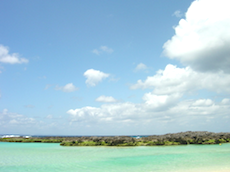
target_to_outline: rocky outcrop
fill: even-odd
[[[214,144],[225,143],[230,142],[230,133],[217,133],[202,131],[188,131],[186,132],[174,133],[170,133],[163,135],[153,135],[146,137],[142,137],[137,139],[133,137],[127,136],[99,136],[85,137],[87,136],[81,137],[43,137],[35,138],[37,137],[27,138],[1,138],[0,141],[11,142],[36,142],[55,143],[59,143],[63,146],[143,146],[166,145],[174,145],[197,144]]]
[[[147,137],[143,137],[138,139],[132,138],[134,137],[125,136],[103,137],[84,137],[74,138],[73,142],[72,143],[64,140],[61,144],[61,145],[66,146],[87,146],[85,145],[94,146],[98,145],[109,146],[142,146],[163,145],[174,145],[195,144],[214,144],[225,143],[230,142],[230,133],[215,133],[203,131],[197,131],[195,132],[189,131],[185,132],[175,133],[171,133],[163,135],[152,135]]]
[[[182,144],[186,144],[190,143],[197,144],[201,144],[206,141],[211,140],[215,140],[218,144],[219,140],[223,139],[227,141],[230,139],[230,133],[217,133],[201,131],[191,132],[193,131],[186,131],[188,132],[172,133],[171,135],[171,133],[163,135],[158,136],[158,135],[146,137],[141,139],[152,140],[157,140],[178,142]]]

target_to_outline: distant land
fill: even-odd
[[[170,133],[162,135],[140,136],[42,136],[38,137],[34,136],[33,137],[27,136],[23,136],[7,135],[0,137],[0,142],[30,142],[53,143],[60,143],[61,146],[151,146],[166,145],[164,146],[173,145],[179,145],[198,144],[202,144],[206,145],[209,144],[213,144],[230,143],[230,133],[220,132],[222,133],[216,133],[204,131],[188,131],[186,132],[174,133]]]

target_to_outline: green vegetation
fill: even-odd
[[[181,142],[167,141],[138,141],[138,140],[135,142],[119,143],[117,144],[109,142],[102,142],[86,141],[79,143],[80,142],[70,141],[65,141],[60,144],[62,146],[156,146],[160,145],[165,146],[177,145],[195,144],[214,144],[225,143],[229,142],[229,141],[222,139],[215,140],[211,139],[209,140],[202,141],[198,140],[199,141],[194,140],[190,140],[185,144],[185,142],[179,143]]]
[[[14,138],[0,138],[0,142],[22,142],[26,143],[35,142],[50,143],[61,143],[63,139],[47,138],[46,137],[40,138],[28,138],[16,137]]]
[[[137,139],[128,136],[100,137],[37,137],[25,138],[21,137],[9,138],[0,138],[0,142],[30,142],[53,143],[60,143],[61,146],[161,146],[181,145],[194,144],[215,144],[226,143],[230,142],[230,133],[221,133],[199,132],[183,132],[185,133],[180,133],[161,135],[155,135],[141,138]]]
[[[208,140],[201,143],[203,144],[217,144],[215,140],[213,139]]]

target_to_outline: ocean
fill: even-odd
[[[194,145],[172,146],[155,146],[125,147],[63,147],[55,143],[12,143],[0,142],[0,172],[58,172],[62,171],[71,172],[202,172],[230,172],[230,144],[214,145]]]

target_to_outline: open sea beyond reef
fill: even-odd
[[[16,143],[0,142],[0,172],[23,172],[28,171],[33,172],[57,172],[61,171],[76,172],[146,172],[222,172],[230,172],[230,144],[214,145],[200,145],[166,146],[150,146],[128,147],[68,147],[61,146],[57,143]]]

